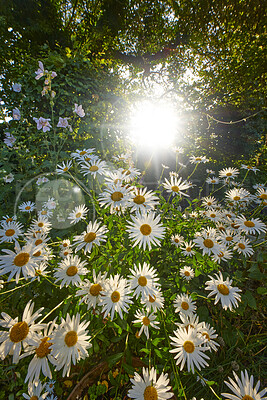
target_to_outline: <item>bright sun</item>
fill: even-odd
[[[157,148],[166,147],[172,144],[176,135],[179,121],[178,117],[173,105],[171,103],[163,102],[159,102],[143,101],[138,104],[133,111],[130,126],[130,133],[132,141],[138,146],[155,149]]]

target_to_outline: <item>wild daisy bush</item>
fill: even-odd
[[[55,115],[56,93],[52,84],[58,77],[56,72],[48,70],[40,60],[34,76],[39,83],[46,113],[37,107],[32,121],[19,106],[19,99],[14,112],[13,122],[29,125],[44,134],[45,145],[51,146],[57,155],[54,169],[45,173],[31,177],[32,190],[19,191],[16,198],[10,197],[2,213],[0,233],[0,300],[1,308],[0,331],[0,399],[135,399],[140,400],[193,399],[267,400],[266,389],[257,379],[264,378],[263,352],[266,346],[264,331],[264,264],[266,260],[266,222],[267,188],[264,183],[264,174],[257,167],[243,164],[219,167],[202,154],[187,155],[183,148],[177,148],[188,166],[182,171],[163,168],[160,180],[150,187],[143,184],[145,177],[128,149],[104,154],[89,145],[67,150],[61,156],[66,137],[75,131],[87,113],[82,103],[73,103],[72,113]],[[19,146],[20,137],[7,132],[3,146],[8,146],[11,153],[15,142]],[[3,185],[14,188],[16,172],[15,168],[3,177]],[[203,180],[198,188],[194,181],[194,173],[201,168]],[[51,107],[51,116],[47,111],[47,101]]]

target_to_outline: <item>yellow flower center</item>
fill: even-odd
[[[41,215],[46,215],[47,213],[47,211],[46,210],[42,210],[41,213]]]
[[[183,345],[184,350],[188,353],[193,353],[195,348],[194,343],[191,341],[186,341]]]
[[[218,253],[218,257],[222,258],[224,255],[225,254],[221,251],[222,252]]]
[[[143,224],[142,226],[141,224],[140,231],[144,236],[147,236],[151,234],[152,230],[153,229],[149,226],[151,225],[145,224]]]
[[[13,236],[15,234],[15,230],[13,229],[7,229],[5,233],[6,236],[9,237]]]
[[[35,272],[35,276],[38,276],[42,274],[42,271],[39,269],[38,268]]]
[[[6,220],[7,224],[8,222],[12,222],[14,220],[11,218],[7,218]]]
[[[232,241],[233,239],[233,237],[232,236],[228,236],[224,239],[226,239],[226,241]]]
[[[63,243],[63,247],[68,247],[68,244],[67,243]]]
[[[219,292],[223,295],[229,295],[229,288],[224,284],[221,284],[217,285],[217,288]]]
[[[21,267],[22,267],[27,264],[30,258],[30,257],[29,253],[23,252],[19,254],[15,257],[13,262],[16,266]]]
[[[148,317],[144,316],[146,317],[143,317],[143,324],[146,326],[150,325],[150,321]]]
[[[175,238],[174,241],[175,243],[179,243],[179,239]]]
[[[29,328],[27,323],[23,321],[17,323],[11,328],[9,336],[10,336],[10,340],[14,343],[17,343],[25,339],[27,336],[29,332]]]
[[[180,190],[178,186],[174,185],[174,187],[173,185],[171,189],[173,190],[171,191],[178,192]]]
[[[119,192],[115,192],[111,194],[111,197],[112,201],[116,202],[117,201],[121,201],[124,196],[123,193]]]
[[[117,303],[120,299],[120,293],[118,291],[114,291],[111,295],[111,299],[113,303]]]
[[[65,339],[64,340],[67,346],[70,347],[74,346],[77,342],[78,340],[78,336],[76,332],[74,331],[70,331],[65,335]]]
[[[243,250],[247,247],[242,243],[238,243],[238,247]]]
[[[207,332],[203,332],[202,335],[209,341],[210,341],[210,337],[208,333]]]
[[[141,195],[137,195],[133,200],[136,204],[143,204],[145,201],[145,197]]]
[[[185,271],[184,274],[186,276],[190,276],[190,272],[189,271]]]
[[[212,202],[208,201],[207,204],[208,206],[212,205]]]
[[[94,172],[98,171],[99,167],[95,165],[93,165],[88,169],[92,172]]]
[[[255,226],[255,223],[251,221],[245,221],[244,224],[245,226],[250,228]]]
[[[187,247],[186,250],[187,252],[191,252],[191,247]]]
[[[34,396],[31,397],[30,400],[38,400],[38,397],[34,395]]]
[[[39,251],[33,254],[34,257],[39,257],[41,255],[41,251]]]
[[[93,242],[96,238],[96,233],[94,232],[89,232],[91,233],[87,233],[84,237],[84,242],[89,243]]]
[[[189,304],[187,302],[183,301],[181,304],[181,308],[184,310],[188,310],[189,308]]]
[[[86,154],[86,151],[82,151],[79,153],[81,156]]]
[[[99,294],[102,289],[101,285],[99,284],[92,284],[89,291],[92,296],[95,296],[99,295]]]
[[[203,160],[199,157],[196,157],[195,159],[196,161],[200,161]]]
[[[38,225],[39,227],[43,227],[44,225],[44,223],[43,222],[39,222]]]
[[[40,344],[39,346],[35,351],[38,358],[43,358],[47,356],[51,351],[50,346],[53,344],[48,342],[51,339],[48,337],[46,337],[42,339]]]
[[[144,276],[140,276],[138,279],[138,284],[143,287],[147,285],[147,278]]]
[[[205,247],[210,248],[214,247],[214,242],[210,239],[205,239],[203,243]]]
[[[68,167],[66,167],[62,170],[65,172],[69,171],[68,170]]]
[[[211,214],[210,215],[211,218],[215,218],[216,216],[217,215],[213,213]]]
[[[233,173],[229,172],[225,174],[227,175],[225,176],[229,176],[228,177],[233,175],[231,174]]]
[[[233,200],[238,201],[240,200],[240,197],[239,196],[235,196],[234,195]]]
[[[231,226],[233,229],[238,229],[239,227],[240,226],[234,223],[232,223]]]
[[[242,397],[242,400],[253,400],[253,398],[251,396],[247,395],[246,395]]]
[[[144,400],[158,400],[158,396],[157,391],[153,386],[147,386],[143,394],[144,398]]]
[[[260,199],[267,200],[267,194],[264,193],[262,194],[259,196],[258,196]]]
[[[35,242],[36,247],[37,246],[43,243],[43,240],[41,239],[37,239]]]
[[[81,213],[80,212],[76,214],[76,218],[80,218],[81,217]]]
[[[71,266],[67,268],[66,274],[69,276],[73,276],[77,274],[78,270],[79,269],[75,266]]]
[[[154,297],[151,297],[149,294],[149,301],[150,303],[154,303],[156,299],[156,298],[155,294]]]
[[[25,209],[26,210],[30,210],[32,208],[30,206],[26,206]]]
[[[128,176],[129,175],[132,173],[128,170],[123,170],[122,173]]]

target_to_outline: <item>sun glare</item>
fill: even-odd
[[[173,105],[171,103],[161,102],[154,103],[149,101],[143,101],[136,106],[132,114],[130,126],[130,135],[133,142],[138,146],[146,147],[147,149],[156,148],[167,147],[173,143],[177,130],[179,122],[179,119]]]

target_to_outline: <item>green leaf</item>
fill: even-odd
[[[252,294],[248,289],[245,293],[245,297],[247,298],[248,304],[251,308],[256,309],[257,309],[257,306],[256,301]]]
[[[265,287],[258,287],[257,290],[258,295],[259,294],[266,295],[267,293],[267,288]]]

